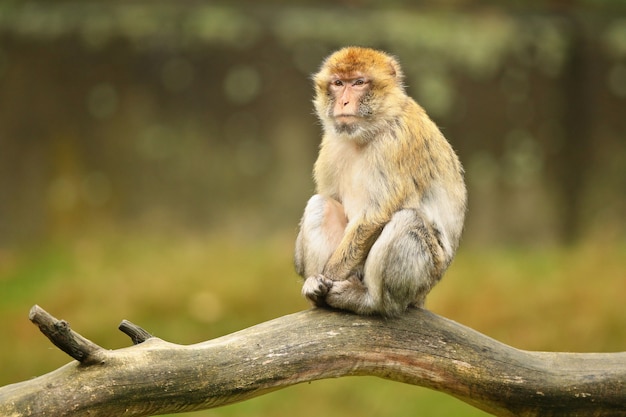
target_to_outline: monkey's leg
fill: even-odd
[[[410,305],[421,306],[427,293],[441,276],[444,254],[438,241],[436,229],[425,221],[416,210],[405,209],[394,214],[371,249],[365,264],[363,281],[352,279],[333,283],[326,297],[326,302],[331,306],[352,311],[361,314],[381,314],[387,316],[397,316],[406,310]]]
[[[318,195],[314,195],[309,199],[300,224],[300,231],[296,240],[295,263],[297,273],[306,279],[302,291],[305,296],[317,304],[321,304],[328,288],[323,282],[317,282],[315,277],[321,273],[328,260],[339,244],[343,235],[347,222],[343,207],[340,203],[335,200]]]

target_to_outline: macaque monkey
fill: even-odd
[[[361,314],[378,314],[389,317],[400,315],[410,307],[422,307],[427,294],[440,279],[452,260],[459,243],[466,207],[466,190],[463,178],[463,169],[453,149],[425,112],[404,90],[402,71],[396,59],[386,53],[367,48],[349,47],[335,52],[324,61],[318,73],[314,75],[315,93],[314,105],[324,131],[318,158],[314,166],[315,193],[306,205],[295,247],[295,270],[305,279],[302,294],[317,306],[328,306]]]

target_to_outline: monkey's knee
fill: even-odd
[[[334,235],[339,234],[340,239],[347,224],[347,219],[344,210],[343,205],[336,200],[316,194],[308,200],[301,223],[301,229],[310,230],[322,229],[326,235]]]
[[[347,221],[341,204],[335,200],[316,194],[308,200],[300,225],[300,231],[296,240],[296,250],[295,257],[296,271],[305,278],[321,273],[328,260],[342,239]]]
[[[426,296],[436,281],[433,279],[435,269],[430,247],[421,230],[425,227],[422,217],[414,210],[405,209],[395,213],[390,222],[386,225],[378,239],[372,247],[365,264],[364,283],[370,289],[375,302],[382,314],[389,316],[399,315],[411,306],[422,306]]]

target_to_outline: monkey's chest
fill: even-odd
[[[335,179],[338,186],[338,190],[339,198],[344,207],[345,213],[349,220],[360,216],[374,200],[373,195],[376,191],[372,183],[371,168],[357,162],[345,167],[343,172]]]

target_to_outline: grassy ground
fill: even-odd
[[[299,295],[300,281],[293,271],[291,260],[293,236],[281,236],[252,243],[221,238],[157,237],[116,235],[47,245],[18,252],[0,249],[0,316],[4,334],[0,349],[0,386],[49,372],[70,360],[50,344],[27,319],[28,309],[36,302],[57,317],[67,319],[75,330],[104,347],[112,349],[129,345],[129,339],[116,329],[121,319],[128,319],[167,341],[184,344],[207,340],[254,324],[309,307]],[[572,248],[516,249],[462,249],[442,283],[429,296],[427,308],[510,345],[523,349],[566,351],[622,351],[626,349],[626,246],[590,244]],[[485,414],[451,397],[425,389],[373,378],[357,377],[314,382],[293,387],[236,405],[189,414],[195,416],[373,416],[481,416]]]

